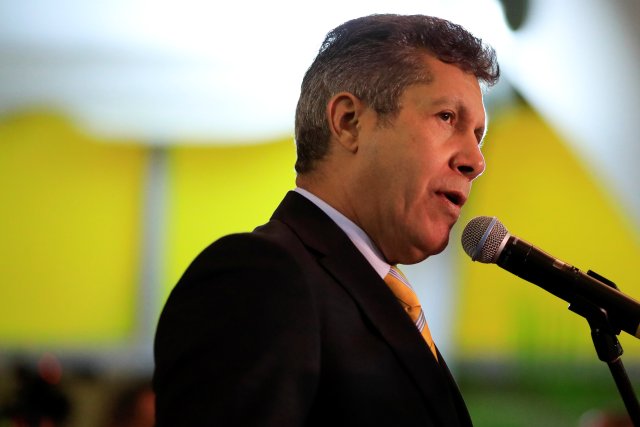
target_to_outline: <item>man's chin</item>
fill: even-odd
[[[449,237],[447,234],[446,238],[443,239],[440,244],[435,246],[434,248],[430,250],[426,257],[423,259],[425,259],[430,256],[439,254],[440,253],[444,251],[448,245],[449,241]]]
[[[410,265],[418,263],[426,259],[431,256],[439,254],[447,247],[449,240],[449,235],[447,234],[444,238],[437,242],[431,241],[427,242],[423,245],[414,247],[413,250],[409,251],[399,259],[398,264]]]

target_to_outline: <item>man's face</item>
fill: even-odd
[[[367,108],[358,123],[359,155],[356,187],[358,204],[355,208],[355,221],[368,233],[390,263],[412,264],[442,251],[447,245],[450,231],[460,214],[460,209],[468,197],[472,181],[484,171],[484,159],[479,147],[485,130],[485,114],[480,86],[475,76],[427,55],[424,61],[433,78],[428,84],[419,84],[408,87],[400,98],[400,110],[390,123],[381,122],[374,110]]]

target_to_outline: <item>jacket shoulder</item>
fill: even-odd
[[[296,255],[304,246],[290,229],[285,225],[276,221],[271,221],[252,232],[231,234],[217,240],[207,247],[197,255],[186,270],[179,282],[195,280],[201,275],[208,275],[215,270],[219,273],[235,269],[274,270],[285,268],[294,269]]]

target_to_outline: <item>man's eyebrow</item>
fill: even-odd
[[[452,104],[459,108],[460,106],[461,108],[461,103],[457,99],[446,96],[441,96],[443,97],[436,98],[432,101],[432,105],[437,106],[447,104]]]

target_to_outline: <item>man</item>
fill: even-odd
[[[217,241],[196,258],[173,291],[160,318],[156,339],[156,366],[157,426],[467,426],[472,424],[469,415],[442,356],[421,333],[385,281],[392,265],[416,263],[443,250],[474,180],[485,168],[480,146],[485,130],[485,116],[480,83],[492,85],[500,75],[493,51],[458,26],[437,18],[422,16],[375,15],[349,21],[328,34],[315,61],[305,75],[296,115],[297,189],[287,194],[269,222],[250,233],[227,236]]]

